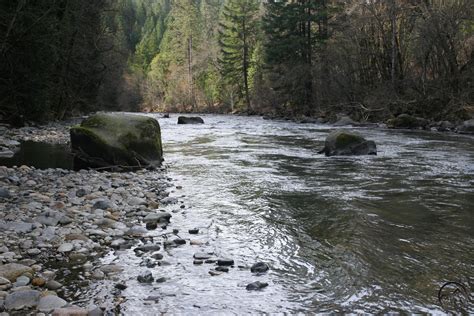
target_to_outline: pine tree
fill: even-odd
[[[229,0],[222,11],[223,19],[221,23],[220,38],[219,42],[221,47],[222,57],[220,61],[222,74],[229,85],[238,87],[240,94],[244,96],[248,114],[252,108],[250,102],[249,74],[252,52],[254,48],[255,41],[255,37],[258,31],[258,25],[257,16],[259,8],[259,3],[255,0]]]

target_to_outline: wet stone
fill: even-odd
[[[229,272],[229,268],[227,267],[221,266],[219,266],[215,268],[216,271],[225,272]]]
[[[194,265],[199,265],[203,264],[203,260],[196,260],[196,258],[193,262]]]
[[[157,254],[154,254],[151,256],[152,258],[157,260],[161,260],[163,259],[163,255],[159,253],[155,253]]]
[[[149,230],[153,230],[157,229],[158,224],[154,222],[150,222],[146,223],[146,229]]]
[[[156,244],[145,244],[145,245],[137,247],[134,251],[151,252],[160,250],[160,246]]]
[[[92,208],[95,209],[100,209],[105,210],[114,208],[114,205],[108,200],[100,200],[96,202],[95,202]]]
[[[115,288],[121,290],[125,290],[127,287],[128,286],[122,283],[117,283],[116,285],[115,283]]]
[[[193,254],[194,259],[203,260],[210,259],[212,256],[212,254],[200,252]]]
[[[161,277],[156,279],[156,283],[163,283],[167,280],[166,279],[165,277]]]
[[[217,276],[222,274],[222,272],[214,270],[210,270],[209,273],[211,276]]]
[[[259,262],[252,265],[251,269],[250,269],[252,273],[263,273],[269,270],[269,266],[265,263],[263,262]]]
[[[230,266],[234,265],[234,260],[232,259],[225,258],[221,258],[217,260],[217,265],[222,266]]]
[[[199,233],[199,229],[195,228],[193,229],[189,229],[189,234],[198,234]]]
[[[173,242],[178,245],[182,245],[186,244],[186,240],[182,239],[174,239]]]
[[[137,277],[137,281],[141,283],[152,283],[154,280],[151,272],[149,271],[147,271],[141,274]]]
[[[15,283],[14,284],[15,287],[19,287],[28,285],[30,282],[30,278],[29,278],[25,276],[21,276],[17,278]]]
[[[246,289],[250,291],[253,290],[259,290],[264,288],[268,286],[268,283],[264,282],[257,281],[252,283],[251,283],[246,286]]]
[[[0,188],[0,198],[2,198],[6,199],[11,197],[11,195],[9,191],[10,190],[8,190],[4,188]]]

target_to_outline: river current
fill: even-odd
[[[259,117],[247,117],[204,115],[205,125],[176,125],[176,115],[170,119],[157,118],[161,124],[166,166],[170,176],[181,189],[172,191],[171,195],[184,200],[186,211],[172,218],[182,232],[197,227],[201,233],[195,237],[205,245],[174,248],[167,252],[169,265],[157,267],[159,274],[167,277],[167,282],[151,287],[135,285],[124,291],[127,300],[121,308],[124,314],[153,315],[157,313],[242,313],[391,312],[418,312],[441,313],[445,312],[439,301],[439,289],[447,282],[458,282],[472,296],[474,279],[474,137],[418,131],[401,131],[372,128],[351,128],[377,144],[378,156],[342,157],[326,157],[318,153],[331,126],[264,120]],[[192,253],[204,250],[235,260],[235,267],[218,276],[209,276],[209,265],[193,265]],[[135,278],[138,260],[130,250],[113,259],[131,268],[124,272],[124,278]],[[272,269],[261,276],[250,273],[249,267],[258,260],[268,263]],[[269,283],[262,291],[246,291],[245,285],[256,280]],[[461,312],[474,312],[473,302],[467,298],[460,301]],[[158,298],[156,303],[143,303],[149,296]]]

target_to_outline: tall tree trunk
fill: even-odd
[[[249,59],[248,52],[249,48],[248,46],[246,32],[247,32],[246,27],[245,20],[242,21],[243,31],[243,68],[244,86],[244,90],[247,109],[247,114],[250,114],[250,100],[248,82],[248,77]]]
[[[193,39],[191,34],[188,39],[188,75],[189,91],[191,102],[191,111],[194,112],[195,108],[195,99],[194,84],[192,67],[193,59],[192,51]]]

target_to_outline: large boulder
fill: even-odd
[[[406,114],[401,114],[396,117],[397,118],[390,119],[387,121],[387,125],[389,128],[402,129],[426,129],[429,123],[426,119],[416,117]]]
[[[160,125],[155,119],[145,116],[129,114],[115,113],[100,113],[91,116],[83,121],[80,125],[70,128],[71,143],[72,147],[77,157],[88,165],[95,166],[152,166],[160,164],[162,160],[162,147]]]
[[[351,132],[341,130],[337,130],[330,133],[327,137],[325,141],[325,147],[318,153],[323,153],[327,156],[344,155],[377,155],[376,144],[372,141],[368,141],[358,134]]]
[[[204,124],[204,122],[202,118],[200,117],[190,117],[180,116],[179,115],[177,124]]]

